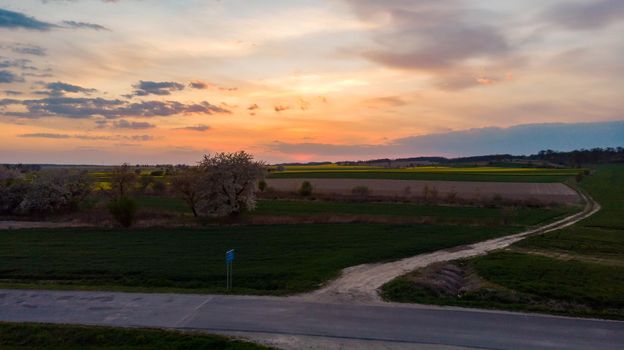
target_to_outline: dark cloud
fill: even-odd
[[[567,29],[576,30],[590,30],[603,28],[615,22],[624,20],[624,1],[620,0],[594,0],[590,1],[567,1],[554,6],[546,11],[543,15],[545,20]]]
[[[189,83],[189,87],[196,89],[206,89],[213,88],[222,91],[235,91],[239,89],[235,87],[224,87],[198,80],[196,80]]]
[[[43,31],[50,30],[51,28],[56,27],[56,25],[40,21],[32,17],[27,16],[21,13],[7,10],[3,9],[0,9],[0,28],[5,28],[16,29],[20,28],[25,29]]]
[[[10,59],[4,59],[0,60],[0,68],[18,68],[22,70],[34,71],[39,69],[31,65],[32,61],[28,59],[14,59],[8,58]]]
[[[18,44],[13,45],[9,46],[11,50],[15,53],[27,55],[41,56],[45,56],[46,54],[46,49],[42,47],[34,45]]]
[[[438,1],[417,0],[413,1],[399,0],[380,1],[372,0],[348,0],[357,15],[366,20],[376,19],[380,16],[387,16],[389,23],[382,28],[371,31],[376,44],[372,49],[359,50],[362,56],[377,63],[395,68],[423,70],[444,70],[461,65],[472,59],[495,59],[510,54],[511,50],[510,46],[499,28],[488,24],[487,15],[480,15],[478,10],[464,8],[461,2],[452,0]]]
[[[149,141],[154,139],[154,137],[150,135],[100,135],[78,134],[69,134],[47,133],[30,133],[26,134],[21,134],[17,136],[24,138],[37,138],[60,139],[71,139],[90,140],[94,140],[135,141]]]
[[[15,96],[22,95],[23,93],[19,91],[11,90],[4,90],[4,94],[8,96]]]
[[[211,129],[211,127],[207,125],[199,124],[199,125],[183,127],[184,128],[179,128],[181,129],[195,131],[203,132]]]
[[[332,155],[345,158],[352,157],[363,159],[386,157],[420,156],[431,155],[454,156],[467,156],[496,153],[529,154],[545,149],[565,151],[583,148],[604,147],[614,147],[621,146],[624,139],[624,121],[613,122],[565,124],[561,123],[520,125],[508,128],[501,128],[493,127],[450,132],[409,137],[397,139],[385,144],[375,145],[366,144],[344,145],[309,143],[291,143],[275,142],[267,146],[271,150],[289,154],[309,154],[321,156]]]
[[[259,104],[255,104],[255,103],[251,105],[246,109],[251,111],[256,110],[260,108],[258,105]]]
[[[0,70],[0,83],[5,83],[22,82],[24,79],[11,72],[6,70]]]
[[[85,22],[69,21],[62,21],[63,25],[70,28],[83,29],[97,30],[98,31],[102,30],[106,31],[110,31],[110,29],[101,25],[90,23]]]
[[[65,95],[65,93],[83,93],[87,95],[98,91],[95,89],[85,88],[75,85],[62,82],[58,82],[48,83],[45,86],[45,90],[39,91],[36,93],[42,94],[59,97]]]
[[[122,119],[114,122],[113,125],[114,128],[123,129],[148,129],[153,128],[156,126],[155,125],[147,122],[143,122],[129,121]]]
[[[205,101],[199,103],[187,104],[175,101],[144,101],[133,103],[124,100],[116,99],[52,96],[47,98],[26,100],[0,100],[0,105],[20,105],[26,108],[27,112],[5,112],[5,115],[27,118],[56,117],[73,118],[79,119],[97,117],[103,117],[109,119],[116,119],[126,117],[163,117],[184,114],[194,114],[209,115],[217,113],[232,113],[228,110],[211,104]]]
[[[135,96],[160,95],[161,96],[166,95],[170,95],[171,92],[183,90],[186,87],[182,84],[174,82],[163,82],[145,81],[141,81],[137,84],[133,85],[135,91],[130,95]]]

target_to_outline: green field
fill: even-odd
[[[270,173],[269,178],[342,178],[375,179],[416,180],[463,181],[524,182],[563,182],[579,173],[583,169],[567,169],[500,167],[439,167],[393,168],[363,167],[356,168],[352,167],[330,166],[300,166],[298,167],[287,167],[282,171]]]
[[[219,336],[196,334],[149,329],[129,329],[101,327],[42,324],[32,324],[0,323],[0,348],[4,350],[109,350],[173,350],[177,349],[198,350],[257,350],[270,348],[246,342],[233,340]]]
[[[560,206],[549,208],[532,208],[520,207],[510,212],[506,209],[491,207],[473,207],[424,205],[409,203],[371,203],[349,202],[337,202],[314,200],[266,200],[257,201],[257,208],[249,215],[260,216],[266,215],[289,216],[337,215],[388,216],[426,218],[439,223],[457,223],[487,225],[501,225],[506,220],[505,224],[515,226],[530,226],[571,214],[579,208],[574,207]],[[185,202],[181,198],[156,196],[143,196],[137,198],[140,207],[155,210],[162,210],[187,214],[192,214]]]
[[[306,225],[281,225],[212,227],[201,229],[50,229],[3,231],[0,235],[3,243],[0,247],[0,282],[4,287],[171,291],[204,292],[224,292],[224,254],[227,249],[237,249],[237,259],[234,265],[234,292],[242,294],[269,294],[278,295],[308,291],[318,288],[320,284],[338,275],[341,269],[363,263],[393,260],[426,252],[484,240],[518,231],[518,228],[502,227],[483,228],[476,226],[353,224],[310,224]]]
[[[517,243],[506,250],[456,263],[469,275],[481,279],[482,287],[470,290],[458,297],[432,287],[426,283],[415,282],[422,272],[417,271],[412,274],[397,279],[384,286],[384,297],[397,301],[485,307],[546,312],[562,314],[624,319],[624,164],[599,166],[595,174],[582,181],[580,186],[591,195],[604,207],[599,213],[569,228],[530,238]]]

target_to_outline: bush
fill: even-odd
[[[313,188],[311,183],[307,181],[304,181],[301,185],[300,189],[299,190],[299,194],[304,197],[310,196],[312,194]]]
[[[364,186],[357,186],[353,188],[351,192],[354,196],[361,199],[365,198],[369,196],[371,191],[370,190],[368,187]]]
[[[136,202],[132,199],[127,197],[120,197],[110,201],[108,205],[109,212],[112,214],[116,221],[124,227],[130,227],[135,220],[137,210],[137,206]]]
[[[158,194],[162,194],[166,192],[166,185],[164,181],[163,181],[158,180],[153,182],[152,187],[154,193]]]
[[[150,171],[150,176],[162,176],[164,175],[164,171],[160,170]]]
[[[265,180],[260,180],[258,183],[258,188],[260,192],[264,192],[267,188],[267,184]]]

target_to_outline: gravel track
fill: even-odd
[[[311,301],[349,303],[377,303],[382,301],[378,293],[379,288],[395,278],[417,269],[436,263],[483,255],[489,252],[507,247],[512,244],[532,235],[542,234],[568,227],[592,215],[600,210],[600,205],[587,195],[580,193],[586,204],[583,211],[552,223],[516,234],[467,245],[419,255],[388,263],[364,264],[351,267],[344,269],[341,276],[320,289],[310,293],[298,295],[292,297]]]

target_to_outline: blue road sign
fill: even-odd
[[[234,249],[233,249],[226,251],[226,262],[230,263],[233,262],[235,255],[235,253]]]

